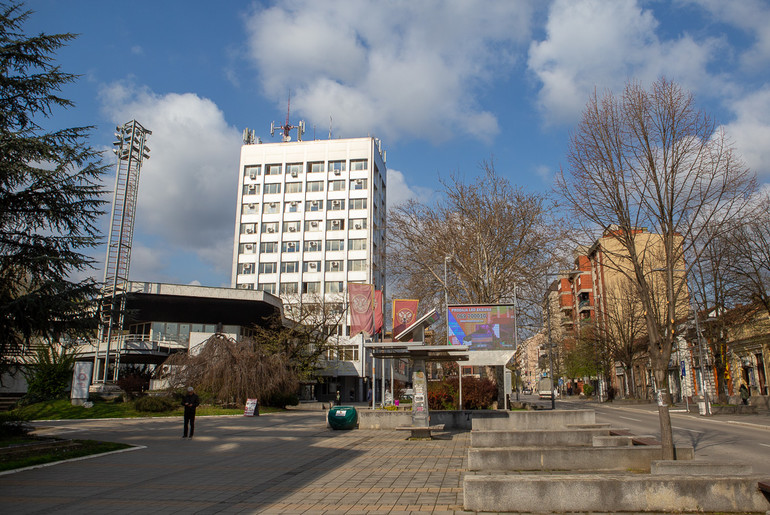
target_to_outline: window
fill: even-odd
[[[345,220],[343,219],[331,219],[326,221],[326,229],[327,231],[332,230],[344,230],[344,224]]]
[[[327,210],[331,211],[342,210],[345,208],[343,200],[337,199],[335,200],[327,200]]]
[[[363,198],[364,199],[350,199],[349,203],[349,207],[351,210],[354,209],[366,209],[367,205],[367,199]]]
[[[326,281],[324,289],[325,293],[339,293],[343,292],[343,281]]]
[[[292,201],[290,202],[286,202],[284,206],[284,212],[291,213],[293,213],[300,212],[301,202],[297,201]]]
[[[261,232],[264,233],[275,233],[277,232],[279,227],[278,222],[264,222],[263,224],[262,222]]]
[[[366,239],[350,239],[349,242],[349,250],[365,250],[366,248]]]
[[[243,234],[251,234],[255,233],[255,224],[253,223],[249,223],[247,224],[241,224],[241,228],[240,233]]]
[[[351,160],[350,163],[350,169],[351,171],[362,170],[367,170],[368,168],[368,160],[364,159],[360,159],[356,160]]]
[[[324,191],[324,182],[322,181],[313,181],[307,183],[307,191],[310,192],[320,192]]]
[[[254,254],[256,250],[255,244],[253,243],[246,243],[244,244],[240,244],[239,249],[239,254]]]
[[[343,261],[336,260],[332,260],[330,261],[326,261],[325,264],[325,271],[330,272],[336,272],[343,271],[342,262]]]
[[[327,240],[326,243],[326,250],[329,251],[337,251],[344,250],[344,240]]]
[[[292,253],[297,252],[299,251],[299,247],[298,242],[294,241],[289,241],[287,242],[283,242],[281,248],[281,252],[285,252]]]
[[[303,264],[303,272],[317,272],[321,271],[321,262],[319,261],[305,261]]]
[[[343,180],[330,180],[329,183],[328,191],[344,191],[345,189],[345,181]]]
[[[283,232],[299,232],[300,228],[300,222],[298,221],[294,221],[290,222],[284,222],[283,225]]]
[[[349,229],[355,230],[366,229],[367,227],[367,219],[365,218],[358,218],[356,219],[350,219],[349,222]]]
[[[267,164],[266,167],[265,171],[265,175],[281,175],[282,171],[282,165],[280,164]]]
[[[256,177],[261,175],[261,165],[252,165],[250,166],[244,166],[244,176],[251,178],[253,181]]]
[[[286,174],[295,177],[299,176],[297,175],[302,172],[302,164],[300,163],[292,163],[286,165]]]
[[[254,284],[252,283],[245,283],[247,284],[240,283],[242,284],[237,284],[237,289],[242,289],[253,290],[254,288]]]
[[[348,271],[354,272],[362,271],[366,271],[366,260],[348,260]]]
[[[275,293],[275,283],[259,283],[257,287],[257,290],[262,291],[273,294]]]
[[[243,189],[243,195],[255,195],[260,193],[260,184],[244,184]]]
[[[340,172],[344,172],[346,170],[345,161],[330,161],[329,164],[329,171],[335,173],[335,175],[339,175]]]
[[[324,170],[324,163],[322,162],[308,162],[307,165],[307,169],[308,173],[314,173],[323,172]]]
[[[286,193],[301,193],[302,191],[302,183],[300,182],[292,182],[286,184],[286,190],[285,188]]]
[[[239,263],[238,268],[238,273],[241,274],[254,274],[255,270],[255,264],[253,263]]]
[[[280,294],[294,294],[298,293],[298,283],[294,282],[282,282],[280,285]]]
[[[242,205],[242,214],[258,214],[259,210],[259,204],[255,203],[247,203]]]
[[[309,220],[305,222],[305,231],[311,232],[314,231],[321,231],[322,229],[322,224],[320,221],[316,220]]]
[[[278,243],[276,242],[264,242],[260,243],[260,254],[273,253],[277,253],[278,247]]]
[[[350,182],[350,190],[366,190],[367,188],[367,179],[351,179]]]
[[[270,202],[264,204],[263,213],[266,214],[272,214],[279,213],[280,207],[280,203],[278,202]]]
[[[307,294],[320,293],[320,282],[303,282],[302,293]]]
[[[310,200],[305,203],[305,211],[308,212],[315,212],[320,211],[322,210],[323,202],[322,200]]]
[[[269,184],[265,184],[264,187],[264,193],[267,194],[276,194],[281,193],[281,184],[279,183],[271,183]]]
[[[262,274],[271,274],[276,273],[276,263],[272,262],[268,262],[266,263],[260,263],[259,266],[259,273]]]
[[[295,261],[291,261],[287,262],[281,262],[281,273],[299,273],[299,262]]]
[[[305,241],[304,244],[304,251],[307,252],[313,252],[320,251],[322,247],[321,246],[321,241],[319,240],[311,240],[309,241]]]

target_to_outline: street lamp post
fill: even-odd
[[[447,269],[448,262],[451,262],[452,258],[451,256],[444,256],[444,289],[445,297],[446,319],[446,344],[448,345],[452,344],[449,338],[449,321],[448,298]],[[457,362],[458,370],[459,407],[462,411],[462,371],[460,362]]]

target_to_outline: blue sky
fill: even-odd
[[[269,135],[270,121],[284,122],[288,94],[291,90],[291,121],[306,120],[308,138],[328,138],[330,118],[334,137],[378,136],[387,151],[389,202],[435,197],[437,179],[456,173],[472,178],[481,160],[493,158],[499,173],[531,191],[550,190],[554,174],[564,162],[569,134],[593,89],[619,92],[629,78],[648,84],[663,74],[693,92],[699,106],[714,116],[763,184],[770,182],[770,2],[707,0],[639,1],[630,0],[482,1],[316,1],[250,2],[181,0],[118,2],[90,0],[29,0],[25,6],[36,12],[26,25],[27,32],[73,32],[81,35],[56,55],[64,71],[83,76],[63,94],[76,102],[76,108],[54,114],[50,126],[96,125],[91,144],[110,149],[115,125],[135,118],[153,132],[148,142],[153,154],[142,169],[130,275],[132,280],[229,286],[239,153],[243,128],[254,129],[264,142],[279,141]],[[93,254],[102,263],[104,248]]]

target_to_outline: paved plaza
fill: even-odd
[[[53,465],[0,476],[0,507],[3,514],[60,513],[352,513],[462,513],[462,476],[466,467],[469,432],[444,432],[431,441],[408,441],[404,432],[379,430],[332,431],[325,427],[325,411],[294,411],[252,417],[198,417],[194,440],[182,439],[182,418],[65,421],[37,423],[41,435],[123,442],[141,447],[135,450]]]

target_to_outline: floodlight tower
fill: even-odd
[[[119,332],[123,326],[125,307],[125,295],[127,291],[134,223],[140,171],[144,159],[148,159],[150,150],[146,145],[147,136],[152,134],[134,119],[120,126],[116,127],[114,149],[117,159],[115,184],[110,221],[110,225],[100,306],[100,321],[98,341],[94,359],[94,383],[106,382],[110,357],[110,349],[114,331]],[[120,355],[119,341],[115,351],[116,363],[112,380],[117,380]],[[99,358],[103,343],[105,348],[103,373],[99,376]]]

